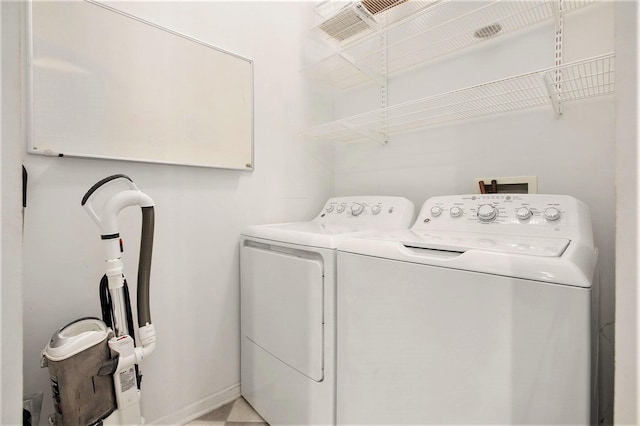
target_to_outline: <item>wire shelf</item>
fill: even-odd
[[[588,59],[474,86],[357,115],[352,117],[334,121],[309,129],[303,133],[307,137],[346,142],[367,139],[384,144],[388,135],[408,132],[430,126],[502,113],[551,105],[558,114],[562,103],[615,93],[615,53],[610,53]]]
[[[408,0],[408,4],[418,4],[424,7],[413,6],[415,10],[412,14],[402,19],[394,21],[343,47],[336,53],[316,63],[302,69],[302,73],[311,80],[340,89],[345,89],[376,80],[375,76],[389,75],[456,51],[476,45],[489,38],[517,31],[536,24],[554,19],[559,15],[558,0],[496,0],[489,2],[461,2],[454,0],[442,0],[438,2],[419,0]],[[597,2],[599,0],[564,0],[562,13],[568,13]],[[386,48],[386,65],[381,61]]]

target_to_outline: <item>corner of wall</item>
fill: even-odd
[[[21,87],[20,64],[14,59],[19,57],[20,39],[20,2],[1,2],[0,7],[0,56],[1,60],[0,81],[0,131],[2,143],[0,145],[0,191],[2,195],[0,202],[0,241],[1,247],[0,266],[0,359],[2,364],[0,395],[0,424],[22,424],[22,336],[22,264],[21,227],[22,221],[20,216],[21,196],[20,188],[21,180],[21,143],[22,139],[20,105],[20,91]]]
[[[616,105],[616,246],[616,279],[615,352],[615,383],[613,415],[615,424],[638,424],[639,389],[640,383],[638,375],[638,333],[639,329],[638,302],[639,294],[637,290],[638,278],[637,262],[638,258],[638,212],[639,189],[637,168],[638,162],[637,127],[637,41],[638,7],[636,2],[616,2],[616,25],[615,32],[617,70]]]

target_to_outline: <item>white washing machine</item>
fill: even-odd
[[[363,196],[333,198],[328,201],[316,218],[308,222],[253,226],[244,231],[241,240],[241,392],[245,398],[267,422],[273,425],[335,424],[335,379],[336,245],[341,238],[358,233],[376,230],[408,229],[413,218],[415,206],[409,201],[401,197]]]
[[[426,201],[412,229],[342,241],[338,250],[337,424],[491,424],[498,425],[545,424],[588,425],[594,419],[595,395],[593,358],[596,326],[592,300],[597,251],[594,246],[589,211],[583,203],[571,197],[555,195],[497,195],[439,196]]]

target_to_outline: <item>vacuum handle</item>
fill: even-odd
[[[91,187],[83,197],[81,203],[83,207],[93,193],[97,191],[100,187],[111,181],[116,179],[123,178],[127,180],[131,183],[132,189],[137,189],[131,178],[126,175],[122,174],[116,174],[105,178],[99,181]]]
[[[108,183],[118,179],[124,179],[128,186],[133,190],[139,191],[137,187],[130,177],[124,174],[115,174],[102,179],[93,185],[82,198],[81,204],[96,224],[100,225],[101,221],[99,217],[95,211],[91,202],[87,203],[92,196],[105,185]]]

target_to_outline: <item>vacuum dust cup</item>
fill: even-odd
[[[52,337],[43,352],[43,364],[48,366],[55,411],[53,418],[56,426],[64,426],[87,425],[95,423],[106,417],[116,409],[116,402],[112,378],[108,366],[111,357],[108,342],[110,332],[102,321],[94,318],[84,318],[75,321],[59,329]]]

